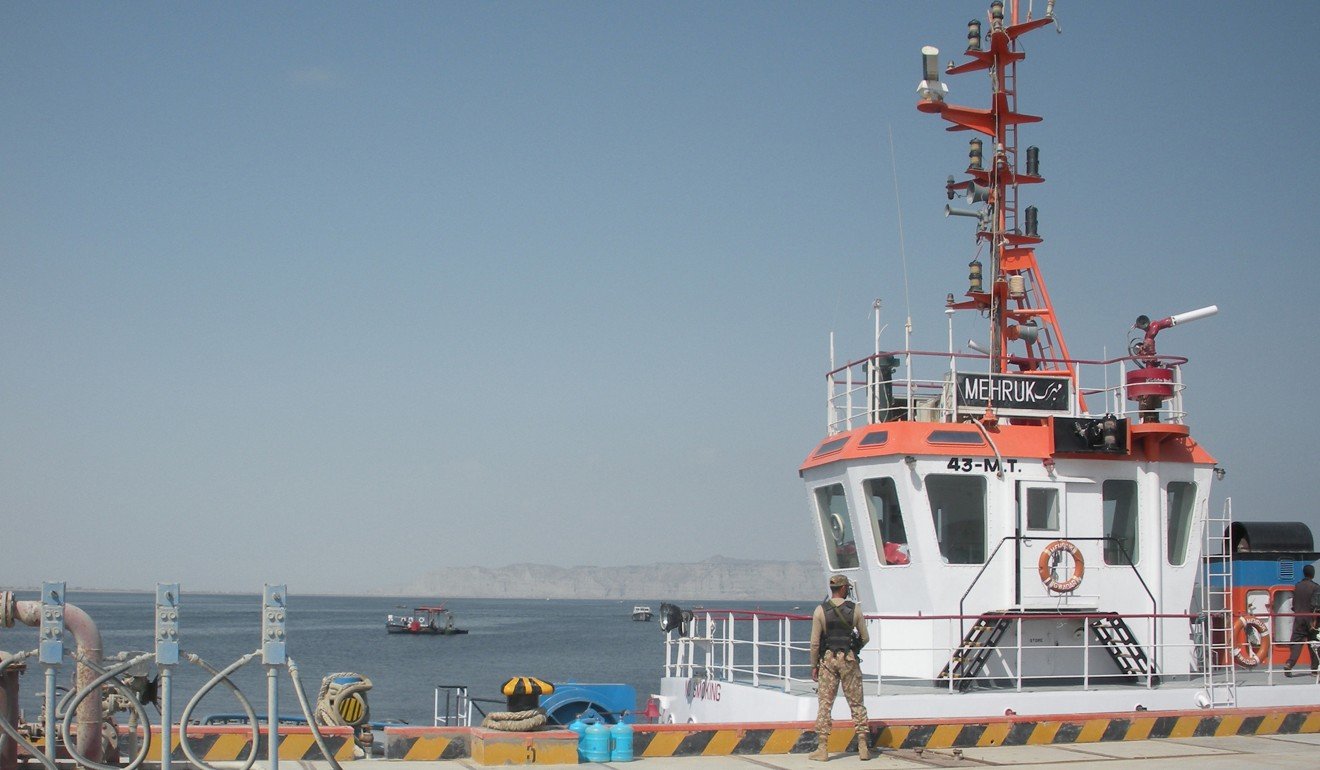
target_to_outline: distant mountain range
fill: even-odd
[[[536,564],[517,564],[500,567],[447,567],[433,570],[413,581],[387,592],[397,595],[422,596],[556,599],[719,600],[777,601],[817,598],[827,593],[825,576],[817,563],[744,560],[716,557],[700,562],[611,567],[560,567]]]

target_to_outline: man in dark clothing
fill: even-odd
[[[1317,675],[1317,667],[1320,663],[1316,657],[1316,652],[1310,648],[1316,626],[1316,616],[1313,611],[1313,598],[1320,586],[1314,581],[1315,569],[1313,565],[1309,564],[1303,568],[1303,579],[1297,583],[1294,590],[1292,608],[1294,615],[1291,639],[1292,647],[1289,657],[1284,666],[1285,676],[1292,676],[1293,666],[1298,660],[1303,649],[1307,650],[1312,676]]]

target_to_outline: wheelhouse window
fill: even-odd
[[[881,565],[907,565],[910,560],[907,537],[903,521],[895,481],[891,478],[879,478],[866,481],[864,486],[866,490],[878,560]]]
[[[1166,541],[1167,545],[1167,557],[1169,565],[1183,565],[1186,561],[1187,549],[1191,528],[1192,517],[1196,494],[1196,487],[1193,482],[1168,482],[1166,493],[1167,525]]]
[[[1104,533],[1106,537],[1103,553],[1105,563],[1112,565],[1130,565],[1139,561],[1137,482],[1129,480],[1105,480],[1102,485],[1103,517]]]
[[[932,474],[926,477],[925,482],[932,517],[941,555],[948,564],[983,564],[986,557],[986,480],[981,477]]]
[[[824,539],[826,555],[832,569],[856,568],[858,564],[857,549],[843,485],[835,484],[815,490],[816,505]]]

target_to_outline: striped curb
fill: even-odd
[[[194,754],[204,761],[235,761],[245,759],[251,750],[252,732],[249,727],[190,726],[188,730],[189,744]],[[291,760],[321,760],[325,759],[309,728],[294,726],[280,728],[278,758]],[[322,737],[337,761],[344,761],[356,759],[353,729],[346,727],[320,727]],[[160,762],[162,743],[159,728],[156,728],[145,761]],[[121,755],[131,758],[138,749],[125,729],[120,730],[119,745]],[[180,738],[177,728],[173,731],[170,755],[172,760],[186,762],[187,758],[180,746]],[[267,732],[262,728],[255,755],[261,760],[267,756]]]
[[[870,724],[870,745],[883,749],[925,749],[1072,744],[1173,738],[1320,733],[1320,707],[1294,708],[1241,709],[1228,711],[1133,712],[1082,717],[1070,716],[1014,717],[955,720],[873,720]],[[794,754],[814,751],[817,743],[813,723],[777,723],[750,725],[638,725],[634,737],[634,756],[646,757]],[[849,723],[837,723],[831,734],[828,750],[835,753],[855,749],[854,731]]]

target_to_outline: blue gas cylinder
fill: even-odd
[[[587,726],[580,714],[568,725],[568,729],[577,735],[578,743],[578,756],[579,762],[584,761],[585,757],[583,747],[583,742]]]
[[[625,762],[633,760],[633,726],[621,719],[610,728],[612,747],[610,758],[612,762]]]
[[[586,727],[585,734],[581,744],[585,759],[589,762],[606,762],[610,760],[610,731],[605,725],[598,721],[590,724]]]

